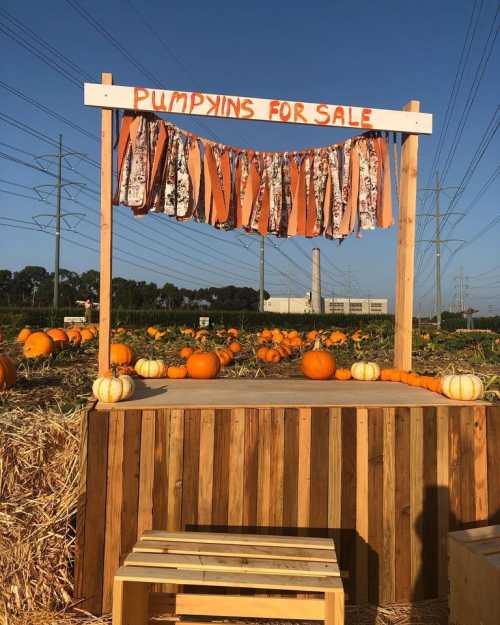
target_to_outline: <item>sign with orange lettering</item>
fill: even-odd
[[[396,131],[419,134],[432,134],[432,114],[322,103],[256,98],[150,88],[84,83],[84,99],[85,105],[107,108],[155,112],[159,113],[197,115],[203,116],[323,126],[353,128],[360,130],[379,130]]]

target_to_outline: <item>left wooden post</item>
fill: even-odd
[[[112,259],[113,214],[112,195],[113,165],[113,109],[102,108],[101,113],[102,118],[101,125],[101,179],[100,256],[100,283],[99,306],[99,343],[98,366],[100,376],[110,369],[111,313]],[[102,73],[102,84],[109,85],[113,82],[111,73]]]

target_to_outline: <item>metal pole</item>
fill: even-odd
[[[436,171],[436,239],[435,247],[436,259],[436,315],[437,329],[441,328],[442,297],[441,286],[441,243],[440,232],[441,228],[440,205],[440,194],[441,188],[439,184],[439,175]]]
[[[57,310],[59,301],[59,278],[60,256],[60,245],[61,223],[61,200],[62,178],[62,134],[59,134],[59,141],[58,166],[57,190],[55,236],[55,252],[54,275],[53,308]]]
[[[260,242],[259,268],[260,272],[259,281],[259,312],[264,312],[264,280],[265,276],[264,269],[265,271],[264,256],[264,248],[265,240],[263,235],[261,235]]]

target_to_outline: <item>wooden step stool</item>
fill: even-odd
[[[294,598],[265,596],[176,593],[173,612],[177,616],[195,616],[319,620],[324,620],[327,625],[344,625],[344,593],[336,556],[334,542],[330,539],[217,533],[146,531],[115,575],[113,594],[113,625],[147,625],[149,621],[152,589],[152,584],[172,584],[179,585],[263,589],[267,591],[295,591],[299,593],[322,593],[324,598]]]

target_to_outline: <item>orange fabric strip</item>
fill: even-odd
[[[326,235],[331,237],[332,235],[333,220],[332,217],[332,183],[330,170],[328,170],[325,191],[323,210],[323,215],[324,231]]]
[[[211,180],[214,214],[211,223],[221,223],[223,220],[223,216],[225,212],[225,208],[224,197],[220,181],[217,172],[217,168],[211,146],[207,144],[205,151],[205,160],[208,165],[208,172]]]
[[[230,211],[231,187],[231,176],[230,159],[229,150],[225,149],[220,158],[222,174],[222,194],[224,199],[223,210],[219,221],[222,223],[226,223],[229,221]]]
[[[296,235],[305,236],[306,232],[306,204],[307,200],[306,195],[305,179],[306,173],[306,160],[309,156],[305,156],[302,161],[299,168],[299,174],[297,186],[293,201],[296,205],[297,217],[297,228]]]
[[[381,222],[380,224],[382,228],[386,228],[392,226],[394,222],[393,218],[392,203],[391,171],[390,162],[388,140],[380,138],[383,156],[383,178]]]
[[[314,190],[314,163],[312,158],[311,160],[310,174],[309,187],[309,191],[307,200],[306,223],[306,236],[311,237],[315,236],[316,230],[317,211],[316,204],[316,200]]]
[[[297,224],[298,218],[297,209],[297,205],[295,201],[295,195],[297,190],[299,178],[299,172],[297,163],[295,158],[291,157],[289,162],[290,164],[290,181],[291,203],[290,213],[288,219],[288,227],[287,232],[288,236],[293,236],[297,234]]]
[[[264,191],[261,208],[259,219],[259,233],[264,236],[268,234],[269,223],[270,209],[270,199],[269,180],[266,179],[264,183]],[[265,176],[265,172],[263,175]]]
[[[240,192],[241,178],[241,158],[239,154],[236,157],[235,169],[234,182],[234,212],[235,210],[234,218],[235,228],[241,228],[243,223],[242,218],[242,212]]]
[[[124,156],[129,143],[130,135],[130,127],[133,120],[133,116],[127,112],[122,118],[122,122],[117,149],[117,166],[118,180],[120,180],[122,171],[123,161]]]
[[[211,179],[209,171],[208,162],[206,156],[208,148],[204,142],[204,151],[205,157],[203,162],[204,170],[204,186],[205,196],[204,200],[205,218],[205,223],[209,223],[212,224],[212,194]]]
[[[252,210],[255,199],[258,192],[260,181],[260,177],[255,160],[252,158],[250,162],[249,173],[242,206],[242,223],[244,228],[249,228]]]
[[[198,204],[200,187],[201,169],[201,157],[198,142],[197,140],[192,140],[189,147],[188,162],[188,170],[192,186],[192,212],[195,211]]]
[[[349,234],[353,231],[355,226],[358,207],[359,179],[359,156],[354,145],[350,153],[350,189],[346,207],[341,222],[339,230],[340,234],[345,236]]]

